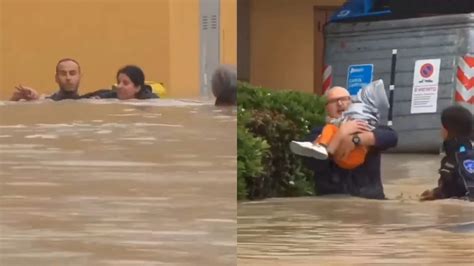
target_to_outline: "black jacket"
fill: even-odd
[[[103,89],[101,90],[100,90],[82,95],[80,98],[87,98],[98,97],[102,99],[118,98],[117,93],[115,90]],[[152,88],[151,87],[146,85],[135,95],[136,99],[152,99],[159,98],[159,96],[152,92]]]
[[[388,149],[396,146],[398,141],[398,136],[396,132],[389,127],[383,126],[379,126],[373,130],[375,141],[375,145],[369,149],[363,164],[352,170],[343,169],[329,159],[327,160],[317,160],[313,158],[303,158],[306,166],[314,171],[315,191],[318,195],[329,194],[349,194],[361,197],[375,199],[384,199],[385,196],[381,179],[381,152]],[[321,133],[323,127],[318,127],[313,130],[306,140],[311,142],[315,140],[317,136]]]
[[[64,100],[69,99],[79,99],[82,97],[76,92],[78,91],[72,92],[66,92],[59,90],[59,91],[45,98],[50,99],[56,101]]]
[[[467,138],[462,138],[460,139],[455,139],[447,140],[443,142],[443,148],[445,155],[441,160],[439,172],[438,187],[434,189],[435,198],[440,199],[444,198],[459,197],[463,197],[466,193],[466,189],[463,180],[459,173],[458,168],[458,164],[456,160],[456,153],[460,151],[461,147],[463,147],[467,150],[471,150],[472,146],[471,141]]]

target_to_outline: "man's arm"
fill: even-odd
[[[398,140],[398,135],[395,130],[387,126],[380,126],[376,128],[371,132],[360,133],[361,143],[367,146],[372,146],[379,150],[386,150],[393,147],[397,146]]]
[[[360,145],[368,147],[373,147],[380,151],[389,149],[396,146],[398,142],[398,136],[396,132],[392,129],[386,126],[381,126],[371,131],[367,131],[358,133],[360,140]],[[355,148],[355,146],[352,141],[353,135],[345,135],[339,142],[340,149],[343,157],[344,156]]]
[[[327,148],[329,154],[333,155],[337,158],[344,158],[356,147],[352,141],[353,135],[357,133],[362,132],[370,133],[367,123],[362,121],[356,120],[352,120],[343,123],[339,128],[337,132],[333,137]],[[369,140],[370,135],[366,136],[365,135],[366,141],[370,141]]]

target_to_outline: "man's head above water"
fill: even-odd
[[[349,93],[346,89],[342,87],[337,86],[331,88],[325,92],[325,95],[327,100],[326,109],[327,115],[331,118],[339,118],[345,110],[346,111],[351,103],[351,97]]]
[[[235,66],[227,65],[220,65],[215,71],[212,77],[212,92],[216,98],[215,105],[218,106],[232,106],[237,104],[237,72]]]
[[[75,60],[70,58],[65,58],[58,61],[56,68],[55,80],[59,87],[62,92],[67,92],[69,93],[77,91],[79,87],[81,76],[81,71],[79,63]]]

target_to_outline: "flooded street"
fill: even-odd
[[[425,155],[386,154],[383,158],[382,172],[385,192],[389,200],[380,201],[341,196],[269,199],[264,201],[240,203],[238,207],[238,265],[365,265],[369,263],[376,265],[410,265],[414,264],[427,265],[471,265],[474,260],[474,203],[451,199],[432,202],[418,202],[417,197],[423,190],[434,187],[437,181],[440,156],[436,155]]]
[[[236,109],[216,108],[209,103],[163,100],[124,103],[96,101],[91,102],[73,101],[30,103],[0,103],[0,265],[235,265],[236,235]]]

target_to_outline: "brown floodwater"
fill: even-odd
[[[336,196],[293,198],[277,198],[254,202],[244,202],[238,204],[238,265],[406,265],[474,265],[474,202],[451,199],[428,202],[418,202],[418,195],[424,190],[436,186],[440,156],[423,154],[385,154],[383,158],[382,172],[385,191],[389,200],[369,200],[345,196]]]
[[[210,102],[159,99],[154,101],[130,102],[106,101],[102,100],[16,103],[0,102],[0,265],[236,265],[236,108],[216,108]]]

